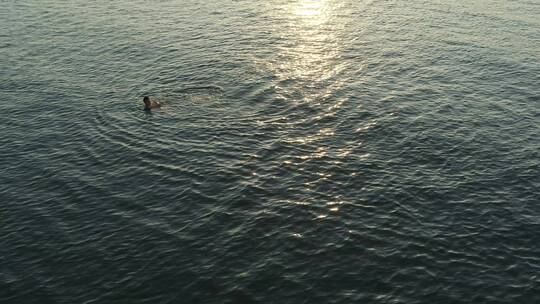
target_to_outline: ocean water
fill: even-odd
[[[511,303],[540,304],[540,2],[533,0],[502,1],[348,0],[81,1],[1,1],[0,20],[0,172],[0,303]],[[143,112],[141,99],[145,94],[163,103],[162,110]]]

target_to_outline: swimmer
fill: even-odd
[[[145,110],[150,110],[154,108],[160,108],[161,106],[161,104],[160,103],[155,101],[151,101],[149,97],[144,95],[143,102],[145,105]]]

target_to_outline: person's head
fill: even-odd
[[[151,104],[150,100],[148,96],[144,96],[143,98],[143,102],[147,108],[150,108]]]

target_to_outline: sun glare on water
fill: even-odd
[[[290,2],[283,6],[283,11],[288,21],[281,26],[283,41],[289,41],[279,48],[280,59],[272,63],[272,69],[277,76],[284,79],[294,79],[298,85],[297,90],[301,92],[307,100],[314,98],[313,94],[306,91],[306,87],[314,85],[330,77],[335,71],[336,64],[334,60],[338,55],[340,49],[338,36],[340,30],[332,19],[338,5],[331,0],[301,0]],[[320,92],[312,92],[317,93],[325,94]]]
[[[328,7],[329,5],[328,0],[304,0],[296,3],[293,12],[297,16],[302,17],[304,20],[314,25],[318,25],[324,23],[328,18]]]

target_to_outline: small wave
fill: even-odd
[[[174,90],[173,92],[176,93],[184,93],[201,92],[199,91],[208,92],[216,92],[223,93],[224,91],[223,87],[212,85],[208,85],[210,86],[196,86],[186,87]]]

